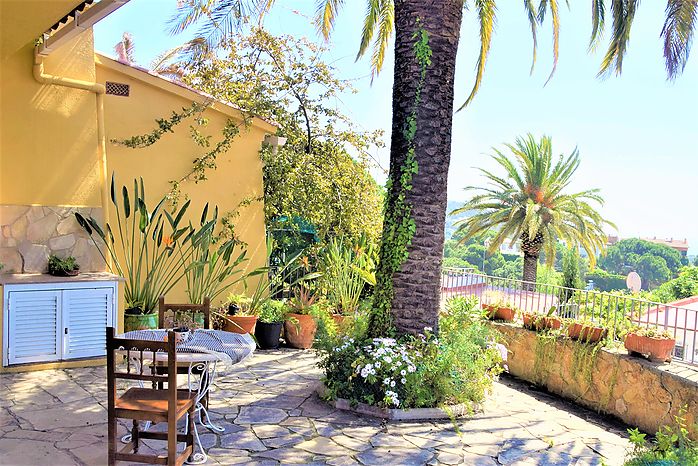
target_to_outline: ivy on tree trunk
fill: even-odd
[[[441,290],[441,266],[443,252],[448,170],[450,158],[453,105],[453,84],[463,5],[462,1],[454,0],[432,3],[419,0],[395,0],[395,66],[393,92],[393,122],[385,217],[374,305],[369,332],[374,337],[392,334],[417,333],[429,326],[437,332]]]

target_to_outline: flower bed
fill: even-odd
[[[319,364],[325,373],[326,399],[354,408],[363,404],[379,410],[368,410],[381,417],[388,417],[387,410],[378,415],[380,410],[447,407],[453,405],[463,405],[461,413],[472,412],[491,386],[492,379],[499,373],[500,354],[494,343],[495,333],[480,319],[475,300],[461,299],[450,301],[447,311],[440,321],[441,333],[438,339],[428,327],[421,335],[399,339],[385,338],[368,339],[359,335],[345,336],[326,346]]]

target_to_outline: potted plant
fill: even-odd
[[[157,307],[160,296],[165,296],[183,277],[192,254],[201,237],[206,235],[215,226],[214,222],[207,222],[196,231],[191,225],[183,226],[183,218],[190,204],[189,200],[172,214],[166,211],[167,197],[163,197],[151,212],[145,201],[143,180],[134,180],[133,192],[123,185],[120,194],[116,188],[114,176],[112,174],[110,196],[116,215],[116,221],[102,228],[99,221],[92,217],[83,217],[79,212],[74,213],[78,224],[86,231],[109,267],[111,272],[124,277],[124,294],[125,308],[124,327],[125,331],[154,328],[158,325]],[[110,260],[105,256],[104,249]]]
[[[246,296],[241,294],[230,294],[223,307],[228,310],[225,316],[225,323],[224,330],[229,332],[243,334],[254,333],[258,317],[251,309],[252,298]]]
[[[652,327],[646,328],[636,327],[627,333],[624,340],[624,345],[630,355],[646,355],[650,361],[657,362],[670,362],[675,344],[675,339],[668,333]]]
[[[309,292],[306,288],[301,286],[297,290],[296,295],[288,302],[289,312],[284,323],[284,334],[287,342],[291,347],[301,349],[308,349],[312,347],[313,342],[317,329],[317,323],[313,315],[316,311],[317,306],[315,303],[316,297]]]
[[[596,343],[606,338],[608,331],[606,328],[596,325],[598,324],[587,319],[577,319],[570,322],[567,328],[567,331],[569,338],[585,343]]]
[[[255,329],[255,336],[258,346],[262,349],[278,349],[282,330],[285,317],[286,317],[287,307],[285,302],[277,300],[269,300],[262,306]]]
[[[562,324],[562,320],[558,317],[554,315],[557,307],[552,306],[545,315],[541,315],[530,313],[523,313],[523,326],[526,328],[537,331],[542,330],[557,330],[561,328]]]
[[[48,272],[50,275],[63,277],[76,276],[79,274],[79,265],[73,256],[69,256],[64,259],[62,259],[55,255],[50,255],[48,262]]]
[[[501,292],[489,291],[484,294],[482,307],[486,312],[488,318],[492,320],[501,320],[507,322],[511,322],[514,320],[516,313],[515,307],[505,300],[504,296]]]

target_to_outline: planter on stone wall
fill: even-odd
[[[631,355],[638,354],[643,355],[648,357],[650,361],[657,362],[670,362],[672,357],[672,352],[675,345],[675,339],[658,336],[646,336],[631,332],[626,335],[624,342],[625,347]]]
[[[483,308],[488,314],[488,318],[494,320],[501,320],[507,322],[512,322],[514,319],[516,314],[516,310],[512,308],[500,306],[495,305],[483,304]]]
[[[562,322],[559,317],[545,316],[529,313],[523,313],[523,326],[528,329],[537,331],[544,330],[556,330],[561,328]]]
[[[585,343],[597,343],[606,337],[607,333],[607,329],[591,325],[574,322],[568,328],[568,336],[572,339]]]

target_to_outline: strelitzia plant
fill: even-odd
[[[214,208],[212,219],[207,219],[209,206],[207,203],[202,213],[200,224],[200,228],[204,229],[201,235],[192,235],[189,239],[192,253],[186,257],[187,243],[180,243],[178,251],[182,260],[186,265],[184,277],[187,284],[187,294],[191,303],[198,304],[203,303],[205,297],[209,297],[212,301],[235,285],[246,280],[249,274],[244,274],[243,264],[247,259],[247,249],[233,238],[222,242],[215,236],[213,227],[208,229],[207,225],[216,225],[218,218],[218,207]],[[239,245],[241,249],[237,252]]]
[[[123,185],[121,195],[118,199],[114,175],[112,175],[110,193],[112,203],[116,211],[116,225],[106,223],[104,230],[93,217],[85,217],[76,211],[75,215],[78,223],[88,234],[112,272],[125,278],[124,295],[127,314],[150,314],[155,313],[159,297],[168,293],[183,277],[186,271],[186,266],[202,236],[207,235],[214,226],[214,222],[207,222],[197,231],[190,225],[182,226],[182,220],[190,204],[189,200],[171,215],[165,208],[167,200],[164,196],[151,212],[147,207],[143,180],[134,180],[133,191]],[[95,238],[106,248],[106,255]],[[174,254],[178,248],[180,254]]]

